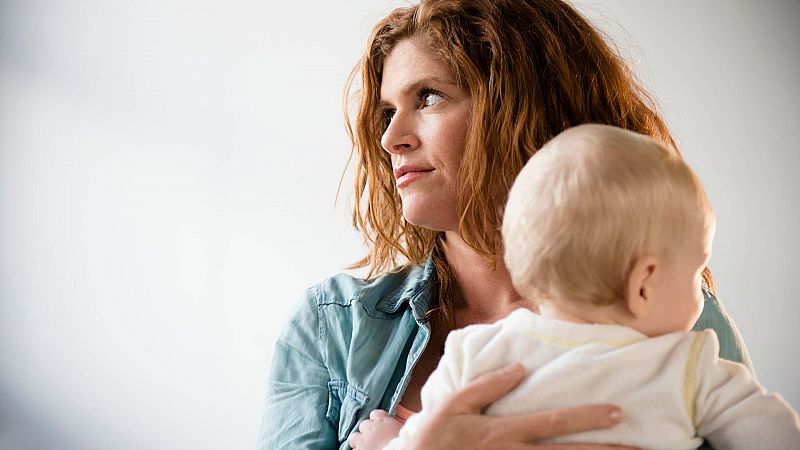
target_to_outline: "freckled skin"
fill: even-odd
[[[455,231],[458,227],[458,216],[456,205],[459,169],[464,152],[467,128],[470,115],[471,99],[467,92],[456,84],[448,66],[431,55],[424,46],[411,39],[406,39],[397,44],[385,61],[380,94],[385,112],[391,119],[381,141],[383,148],[391,154],[393,168],[410,165],[431,169],[398,189],[402,202],[404,218],[410,223],[439,231]]]

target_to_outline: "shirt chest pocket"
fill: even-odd
[[[368,395],[361,390],[350,385],[346,381],[333,380],[328,383],[329,397],[328,409],[326,413],[326,417],[329,422],[338,432],[338,437],[340,442],[344,441],[349,435],[352,430],[361,411],[369,400]]]

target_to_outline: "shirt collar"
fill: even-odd
[[[413,313],[418,322],[427,321],[426,316],[432,302],[432,297],[433,285],[436,281],[436,274],[434,262],[430,253],[422,265],[411,266],[401,271],[401,273],[406,272],[405,277],[405,282],[400,285],[394,295],[388,295],[381,299],[376,306],[377,309],[389,313],[395,313],[406,303],[410,304]]]

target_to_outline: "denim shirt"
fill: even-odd
[[[384,409],[393,414],[408,384],[412,370],[426,346],[430,336],[430,328],[425,316],[431,302],[433,284],[436,276],[431,258],[422,266],[416,266],[371,280],[364,280],[341,274],[326,280],[307,290],[298,307],[277,340],[268,381],[266,404],[258,444],[258,449],[350,449],[346,440],[357,424],[368,417],[371,410]],[[749,357],[736,328],[716,298],[706,291],[704,309],[695,329],[713,328],[720,338],[720,357],[750,365]]]

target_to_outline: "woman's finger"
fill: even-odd
[[[623,415],[620,409],[612,405],[593,405],[579,407],[542,411],[522,415],[501,417],[496,417],[493,426],[500,430],[514,441],[530,442],[557,437],[584,431],[609,428],[618,424],[622,421]]]
[[[500,369],[485,373],[475,379],[458,391],[452,394],[441,406],[445,411],[447,415],[472,414],[477,414],[497,400],[503,397],[520,383],[524,377],[524,369],[521,364],[515,363]]]
[[[620,445],[587,444],[540,445],[539,444],[512,444],[511,446],[505,447],[502,450],[639,450],[639,447],[627,447]]]
[[[520,447],[520,450],[528,450],[532,449],[539,450],[640,450],[636,447],[612,445],[592,444],[575,444],[553,445],[539,445],[533,444],[527,447]]]

